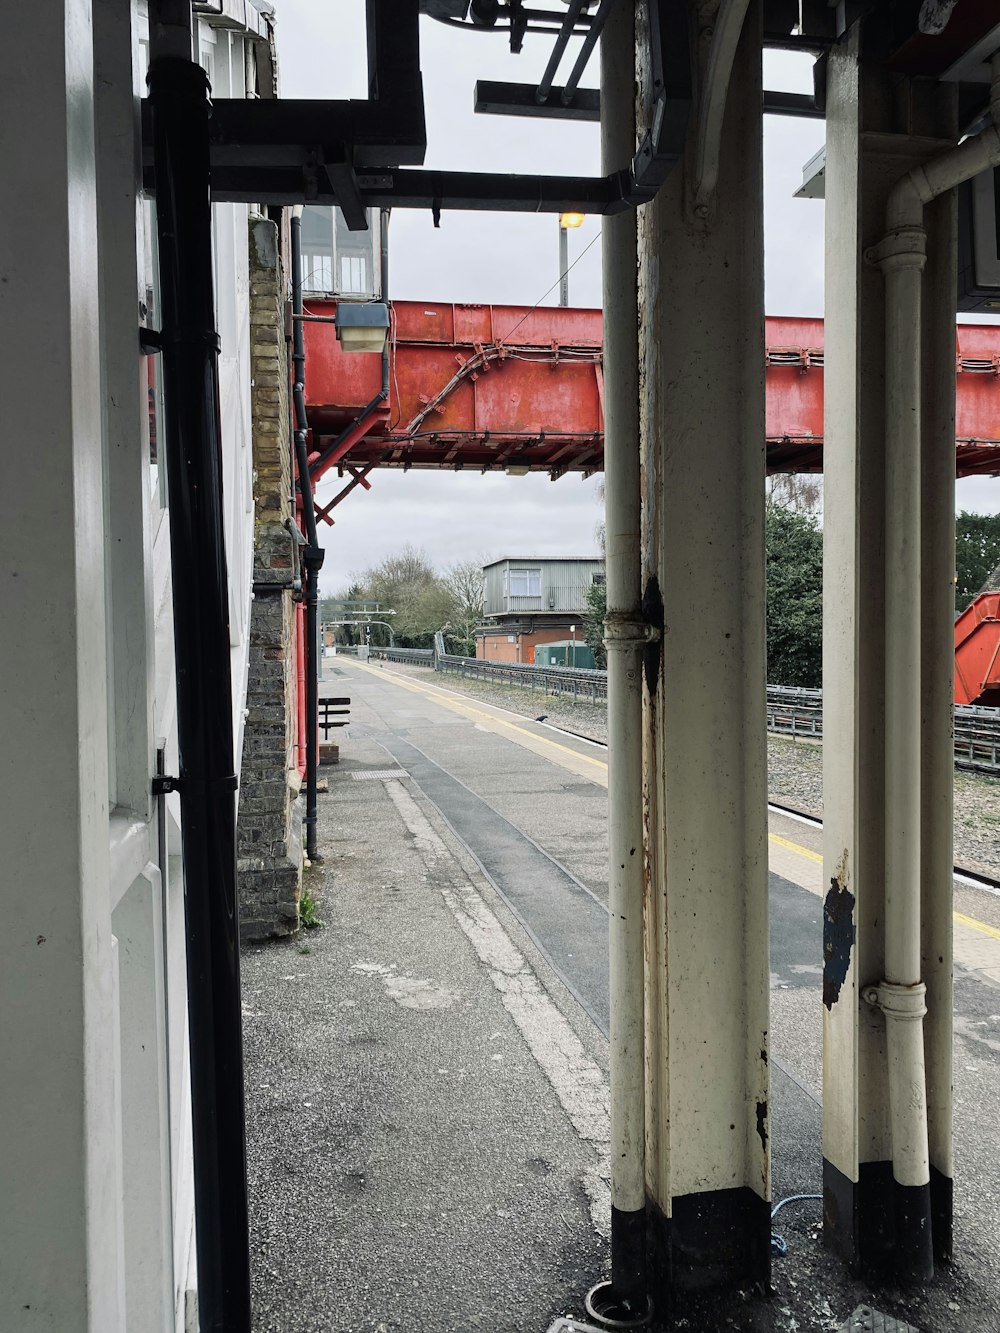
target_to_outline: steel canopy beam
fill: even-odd
[[[213,201],[219,202],[257,202],[280,206],[311,203],[345,207],[357,223],[359,201],[366,207],[430,208],[437,218],[440,210],[524,211],[613,213],[652,199],[679,160],[685,145],[692,93],[686,0],[648,0],[652,76],[657,92],[649,126],[632,162],[603,177],[554,177],[481,173],[404,171],[424,162],[426,135],[414,1],[369,0],[369,50],[373,31],[386,52],[370,69],[371,98],[367,101],[218,99],[209,126]],[[144,190],[153,194],[149,111],[143,102]],[[397,28],[411,35],[401,41]]]
[[[600,122],[600,94],[598,89],[586,88],[572,90],[569,101],[563,102],[565,88],[552,87],[544,101],[539,104],[534,85],[499,81],[481,80],[476,82],[474,109],[478,114],[498,114],[514,116]]]

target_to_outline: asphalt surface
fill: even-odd
[[[319,812],[324,865],[308,873],[325,928],[243,954],[255,1330],[363,1333],[546,1330],[557,1314],[583,1315],[582,1295],[607,1269],[606,773],[593,746],[384,672],[328,662],[326,692],[352,695],[352,720]],[[820,1246],[818,1203],[790,1203],[775,1224],[788,1243],[788,1255],[775,1259],[772,1300],[735,1296],[678,1312],[657,1327],[834,1330],[860,1302],[873,1302],[925,1329],[1000,1329],[997,1141],[1000,1104],[1000,989],[960,968],[956,993],[956,1265],[924,1294],[876,1291],[850,1279]],[[773,1177],[775,1200],[820,1189],[821,899],[794,867],[819,846],[816,830],[778,818],[771,831],[786,848],[771,884]],[[989,922],[998,902],[970,889],[961,910]]]

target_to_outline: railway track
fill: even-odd
[[[534,666],[525,664],[486,661],[449,655],[438,655],[436,662],[432,650],[394,649],[373,649],[372,655],[395,661],[434,666],[443,674],[487,681],[500,685],[528,689],[543,695],[596,703],[607,698],[607,677],[605,671]],[[1000,709],[958,705],[954,710],[954,734],[955,766],[962,770],[990,776],[1000,775]],[[769,685],[767,689],[767,728],[771,733],[820,742],[823,735],[823,711],[822,690]]]
[[[958,864],[954,864],[953,869],[955,878],[968,886],[978,888],[1000,898],[1000,879]],[[768,804],[769,811],[788,817],[814,828],[822,828],[823,821],[811,813],[793,805],[769,799]],[[544,721],[540,724],[565,736],[573,737],[604,749],[608,748],[606,742],[573,730]]]

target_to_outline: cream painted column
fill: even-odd
[[[916,162],[949,145],[954,113],[951,90],[890,85],[882,73],[862,68],[858,27],[830,53],[827,91],[824,562],[824,882],[829,886],[824,905],[824,1228],[827,1241],[854,1265],[892,1269],[898,1261],[884,1016],[859,996],[885,976],[885,710],[894,681],[920,672],[924,725],[912,781],[920,797],[919,866],[923,896],[922,933],[927,1001],[925,1049],[937,1253],[950,1249],[951,1177],[951,793],[953,762],[950,740],[954,470],[954,214],[948,201],[927,208],[928,263],[923,280],[922,452],[911,464],[921,471],[920,596],[907,612],[920,622],[921,660],[887,662],[885,567],[887,492],[885,437],[884,276],[864,255],[886,235],[886,199],[893,184]]]
[[[124,1328],[122,1299],[116,993],[109,895],[107,726],[102,458],[91,9],[89,0],[54,0],[14,9],[6,17],[0,172],[8,205],[0,213],[0,394],[4,484],[0,493],[0,576],[3,582],[4,633],[0,638],[0,760],[3,930],[0,934],[0,1324],[6,1333],[50,1327],[65,1333],[111,1333]]]
[[[693,137],[685,160],[640,217],[641,400],[643,419],[643,576],[649,615],[662,595],[664,640],[646,721],[649,905],[647,928],[648,1199],[655,1266],[653,1292],[768,1280],[770,1223],[764,585],[764,388],[760,4],[751,3],[735,60],[725,116],[717,194],[700,215],[692,209]],[[699,3],[698,49],[705,64],[715,13],[713,6]]]
[[[945,196],[925,209],[928,249],[923,288],[922,465],[921,678],[922,714],[921,759],[921,897],[923,979],[927,988],[924,1030],[932,1223],[935,1259],[949,1260],[952,1252],[953,1134],[953,1044],[954,748],[953,741],[955,506],[955,294],[957,287],[957,205],[954,196]],[[945,104],[941,114],[950,118],[953,109]]]

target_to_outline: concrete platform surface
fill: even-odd
[[[370,669],[344,664],[341,677],[324,688],[352,696],[352,726],[341,734],[341,759],[319,804],[322,864],[306,873],[323,928],[243,952],[243,974],[255,1333],[529,1333],[588,1326],[583,1296],[609,1269],[607,1004],[598,982],[606,889],[605,776],[585,748],[459,705]],[[653,1329],[743,1329],[771,1333],[836,1333],[862,1304],[927,1332],[1000,1329],[993,1206],[960,1208],[955,1226],[959,1262],[923,1292],[875,1290],[851,1277],[820,1245],[820,1208],[806,1200],[783,1209],[777,1222],[789,1251],[774,1260],[772,1293],[722,1293],[658,1314]],[[812,952],[818,918],[802,855],[772,875],[773,1142],[775,1198],[818,1190],[820,1158]],[[558,902],[575,918],[557,938]]]

